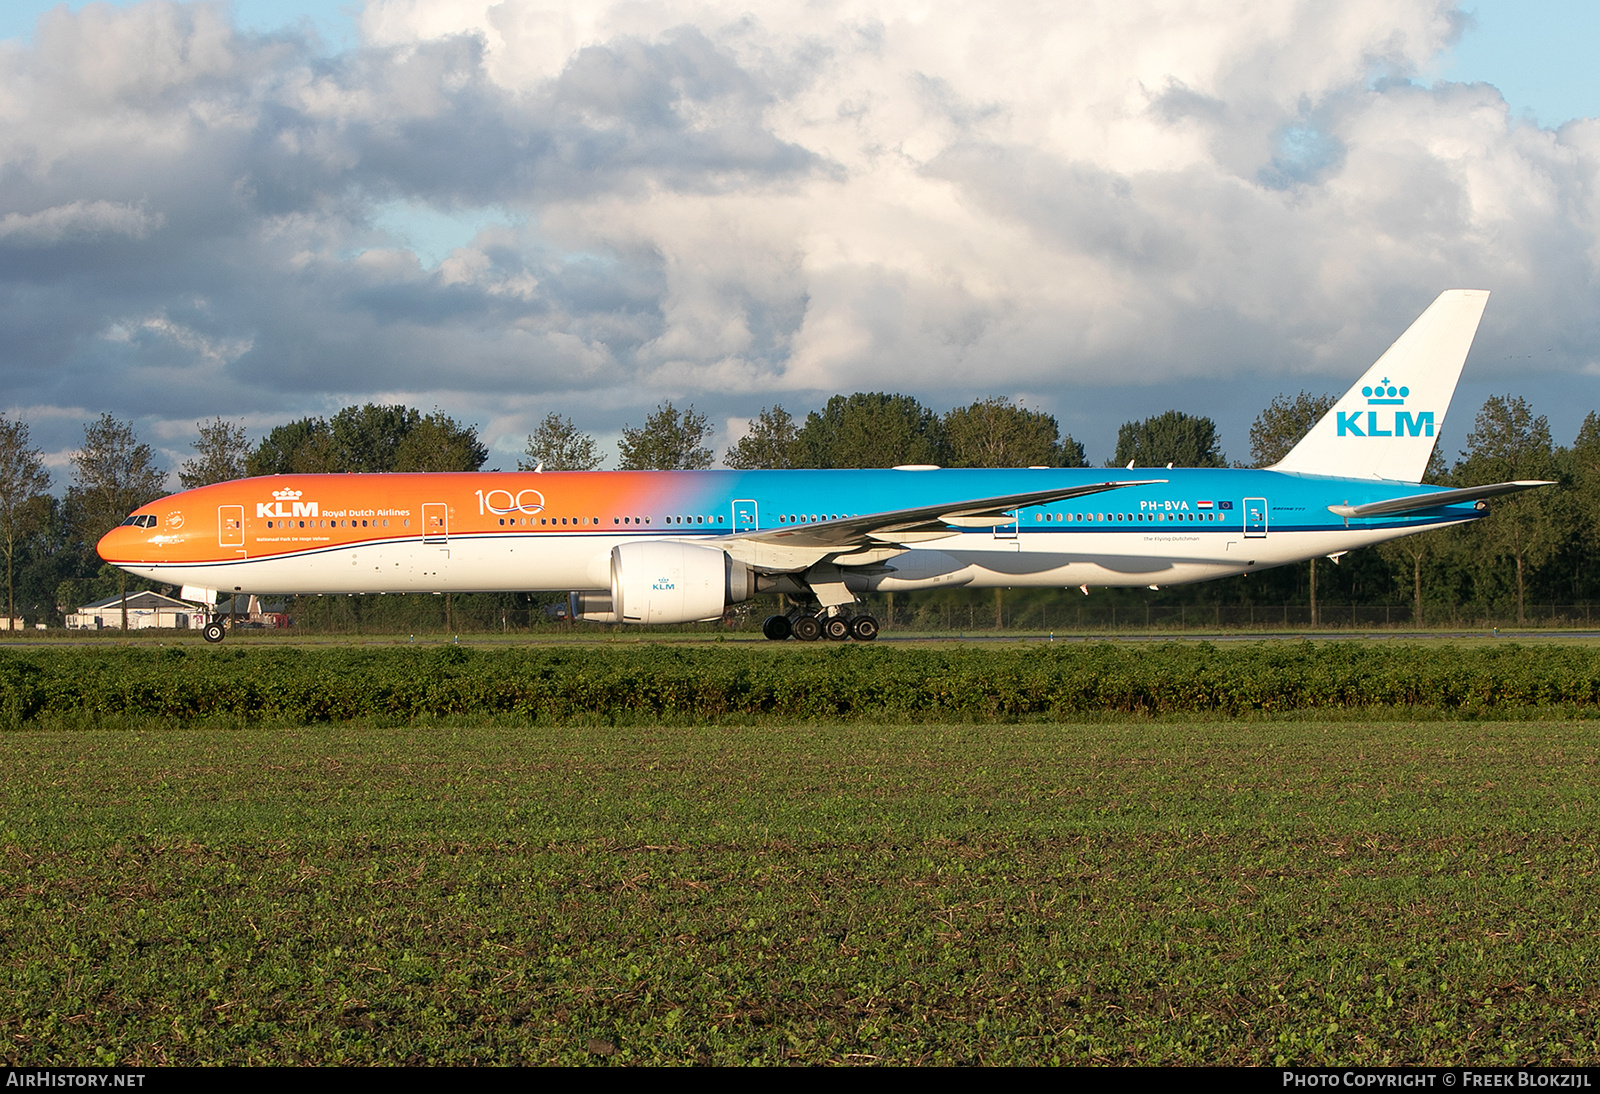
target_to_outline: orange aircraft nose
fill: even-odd
[[[140,550],[145,544],[146,529],[127,526],[118,526],[113,528],[99,539],[96,546],[97,553],[104,561],[113,564],[138,561],[142,553]]]

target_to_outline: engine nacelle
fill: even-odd
[[[683,542],[655,540],[618,545],[611,552],[611,603],[616,621],[637,624],[666,624],[720,619],[726,605],[749,599],[755,593],[755,580],[749,568],[734,561],[720,548]]]
[[[569,594],[568,606],[569,618],[598,623],[613,623],[617,620],[610,592],[573,592]]]

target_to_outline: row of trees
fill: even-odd
[[[1458,459],[1449,465],[1437,451],[1426,480],[1456,486],[1520,478],[1557,479],[1564,487],[1501,500],[1488,519],[1459,530],[1428,533],[1350,555],[1339,568],[1303,566],[1157,594],[1165,602],[1305,603],[1410,600],[1417,622],[1468,607],[1523,617],[1528,601],[1586,603],[1600,591],[1600,420],[1590,414],[1571,447],[1555,446],[1546,420],[1519,398],[1495,397],[1482,407]],[[5,555],[7,616],[47,617],[126,587],[122,573],[100,566],[92,545],[130,511],[167,492],[166,475],[130,425],[107,415],[87,425],[64,497],[53,496],[41,453],[30,446],[27,423],[0,417],[0,546]],[[779,405],[764,408],[723,458],[729,468],[878,467],[922,463],[949,466],[1086,466],[1083,449],[1051,416],[998,397],[937,413],[903,394],[858,393],[836,396],[800,421]],[[295,472],[463,471],[480,469],[489,455],[474,426],[402,406],[369,404],[345,408],[329,418],[305,418],[276,427],[252,446],[242,426],[219,418],[201,425],[177,477],[186,489],[250,475]],[[624,469],[700,469],[713,464],[712,430],[704,414],[664,401],[639,427],[625,426],[617,460]],[[1171,411],[1122,426],[1111,466],[1225,466],[1215,426],[1209,419]],[[1250,467],[1276,463],[1333,403],[1333,397],[1302,392],[1276,398],[1258,416],[1250,432]],[[604,462],[595,439],[552,411],[529,438],[519,467],[587,471]]]
[[[907,394],[858,393],[834,397],[800,423],[780,405],[763,408],[723,459],[726,466],[737,469],[888,467],[907,463],[940,464],[946,466],[1085,466],[1082,446],[1061,431],[1055,417],[1021,407],[1004,398],[982,400],[940,416]],[[625,425],[619,445],[618,468],[626,470],[696,470],[710,467],[715,457],[710,445],[714,432],[707,418],[691,405],[681,411],[671,401],[661,403],[640,427]],[[594,470],[604,459],[594,439],[578,430],[570,419],[551,412],[529,438],[522,469]]]
[[[909,395],[882,393],[839,394],[800,421],[779,404],[763,408],[725,455],[725,466],[736,469],[867,468],[929,463],[949,467],[1087,467],[1083,445],[1062,430],[1054,416],[1024,407],[1003,396],[984,399],[938,414]],[[1105,465],[1227,467],[1214,421],[1175,410],[1120,426],[1115,454]],[[681,411],[669,401],[661,403],[640,428],[625,426],[619,446],[619,468],[631,470],[695,470],[711,467],[713,427],[692,405]],[[596,470],[604,459],[594,439],[578,430],[570,419],[551,412],[528,440],[523,469]],[[1286,452],[1334,400],[1302,394],[1275,400],[1252,429],[1253,456],[1265,451]]]

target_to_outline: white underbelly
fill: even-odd
[[[623,537],[538,535],[534,536],[454,537],[439,543],[410,542],[326,547],[293,555],[195,565],[127,565],[129,571],[170,583],[266,594],[553,591],[609,588],[609,552]]]

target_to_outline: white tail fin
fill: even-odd
[[[1365,477],[1408,482],[1421,482],[1490,293],[1483,290],[1447,290],[1418,318],[1273,470],[1350,477]]]

